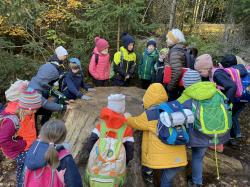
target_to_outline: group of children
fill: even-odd
[[[205,153],[209,145],[216,149],[219,144],[222,151],[224,145],[230,138],[234,140],[241,137],[239,121],[239,114],[246,104],[238,101],[243,91],[239,86],[240,78],[247,76],[248,72],[244,65],[239,64],[236,55],[226,55],[216,68],[213,63],[212,58],[208,53],[196,57],[197,53],[188,51],[185,45],[185,38],[182,32],[176,28],[167,33],[167,47],[157,51],[155,39],[149,39],[138,64],[138,74],[142,84],[142,88],[147,89],[142,100],[145,111],[140,116],[132,116],[125,112],[125,95],[119,94],[111,94],[108,98],[108,105],[100,111],[100,122],[93,130],[87,144],[87,150],[90,155],[85,174],[85,184],[92,187],[101,186],[121,186],[125,183],[126,169],[129,161],[133,159],[134,146],[133,129],[143,130],[143,134],[141,155],[142,175],[146,182],[153,183],[155,170],[161,170],[160,187],[171,187],[174,176],[187,165],[186,144],[190,146],[192,151],[192,176],[188,182],[188,186],[201,186],[203,181],[202,176],[202,164]],[[81,88],[87,91],[96,91],[84,82],[80,60],[76,58],[69,58],[69,71],[64,73],[64,62],[68,55],[67,50],[60,46],[55,49],[55,54],[44,64],[40,68],[30,82],[19,80],[6,91],[7,105],[0,116],[0,147],[4,154],[9,158],[16,160],[17,166],[17,186],[66,186],[79,187],[83,185],[81,176],[69,150],[70,146],[64,143],[67,132],[64,122],[59,120],[49,120],[53,111],[60,111],[71,109],[70,100],[79,99],[87,100],[92,99],[81,92]],[[123,44],[119,51],[115,53],[113,63],[110,63],[109,44],[104,38],[95,37],[95,45],[89,66],[89,70],[95,86],[107,86],[110,79],[113,86],[128,86],[136,71],[136,55],[134,51],[135,40],[128,33],[123,33],[121,37]],[[202,128],[211,124],[223,129],[214,136]],[[177,111],[159,107],[172,102],[176,102],[171,106],[180,105]],[[175,124],[174,112],[180,112],[177,116],[184,116],[182,123]],[[189,110],[192,115],[193,121],[188,123],[184,110]],[[59,92],[54,92],[58,97],[51,99],[53,87],[59,85]],[[37,124],[39,114],[42,115],[42,128],[38,131]],[[63,94],[66,99],[64,103],[57,102]],[[183,138],[188,140],[184,143],[172,143]],[[217,119],[208,116],[216,110]],[[160,137],[161,132],[169,141],[163,141]],[[167,75],[165,71],[166,66],[170,67],[171,72]],[[169,82],[164,82],[165,76],[169,77]],[[182,133],[187,131],[188,136],[183,137]],[[201,108],[204,106],[214,106],[211,108]],[[159,127],[167,129],[164,133]],[[160,127],[160,122],[166,125]]]

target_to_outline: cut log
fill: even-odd
[[[88,93],[89,96],[93,97],[93,99],[89,101],[78,100],[71,106],[75,107],[70,111],[65,114],[66,125],[68,132],[66,140],[70,143],[72,154],[76,162],[81,169],[81,173],[85,174],[84,173],[84,169],[86,166],[88,159],[88,154],[85,148],[87,140],[91,132],[95,126],[98,122],[101,109],[107,105],[107,97],[112,93],[121,93],[126,95],[126,111],[134,115],[140,115],[143,111],[142,102],[142,98],[146,90],[139,89],[134,87],[118,88],[120,87],[109,87],[107,88],[97,88],[96,92]],[[135,131],[134,135],[135,141],[135,147],[134,158],[129,164],[126,185],[125,183],[125,187],[144,187],[148,186],[144,182],[141,176],[141,138],[142,132]],[[180,181],[186,181],[184,173],[178,175],[176,182],[178,187],[185,186],[185,184],[180,186]]]

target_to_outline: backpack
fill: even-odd
[[[124,133],[126,129],[127,125],[125,123],[120,129],[113,129],[107,128],[105,121],[101,121],[100,136],[99,140],[95,144],[92,149],[90,154],[86,171],[85,179],[90,187],[115,187],[122,186],[124,182],[126,174],[126,155],[125,148],[122,141]],[[107,132],[115,132],[117,136],[117,139],[107,137]]]
[[[15,115],[6,115],[0,114],[0,123],[2,126],[2,122],[3,123],[5,119],[10,119],[13,123],[16,131],[18,131],[20,128],[19,118]]]
[[[242,88],[243,88],[241,97],[236,101],[243,102],[249,102],[250,100],[250,66],[246,66],[246,68],[248,72],[249,73],[245,76],[241,78],[242,84]]]
[[[198,130],[198,131],[207,136],[213,138],[212,141],[213,144],[218,144],[218,137],[224,136],[231,128],[232,126],[232,116],[231,107],[228,103],[228,99],[226,97],[222,92],[218,91],[217,91],[213,97],[209,99],[203,100],[197,101],[199,100],[193,100],[192,103],[192,110],[195,115],[194,129]]]
[[[172,72],[171,66],[167,65],[164,67],[163,83],[165,84],[169,84],[171,82]],[[178,86],[183,87],[184,87],[184,84],[182,79],[184,75],[184,73],[189,69],[187,68],[182,68],[181,72],[181,76],[179,81]]]
[[[185,126],[189,123],[193,123],[194,118],[191,110],[183,109],[182,105],[177,101],[171,101],[173,102],[163,103],[157,106],[157,109],[161,110],[160,111],[160,115],[157,126],[157,135],[160,140],[165,144],[172,145],[184,145],[188,143],[189,141],[189,136],[188,134]]]
[[[60,175],[57,169],[53,169],[48,165],[45,166],[45,167],[34,170],[29,170],[31,169],[26,168],[25,172],[24,187],[64,187],[65,185],[63,181],[61,181]],[[64,149],[58,152],[59,160],[61,160],[67,156],[71,154],[70,153],[67,149]]]

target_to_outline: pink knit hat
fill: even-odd
[[[26,110],[34,110],[40,108],[42,105],[42,99],[41,94],[40,94],[35,90],[26,90],[20,95],[19,100],[19,107]]]
[[[98,51],[100,52],[105,49],[109,47],[109,45],[108,41],[107,41],[104,39],[99,37],[95,37],[95,44],[97,48]]]
[[[194,66],[195,70],[208,69],[213,67],[212,57],[208,54],[205,54],[198,56],[196,59]]]

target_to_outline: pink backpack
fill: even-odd
[[[48,165],[45,166],[45,167],[37,169],[38,170],[30,170],[26,168],[25,174],[24,187],[64,187],[65,185],[59,175],[60,175],[57,169],[53,169]],[[62,150],[58,153],[59,159],[60,160],[61,160],[65,157],[71,153],[67,150],[65,149],[63,150]]]
[[[234,68],[213,68],[212,73],[212,77],[213,77],[214,72],[218,69],[222,69],[229,74],[231,78],[235,83],[237,87],[235,98],[236,97],[238,98],[241,97],[243,90],[242,82],[241,79],[239,70],[238,70]],[[223,90],[224,88],[220,86],[217,86],[218,89]],[[213,78],[211,78],[212,79],[209,80],[213,82]]]

